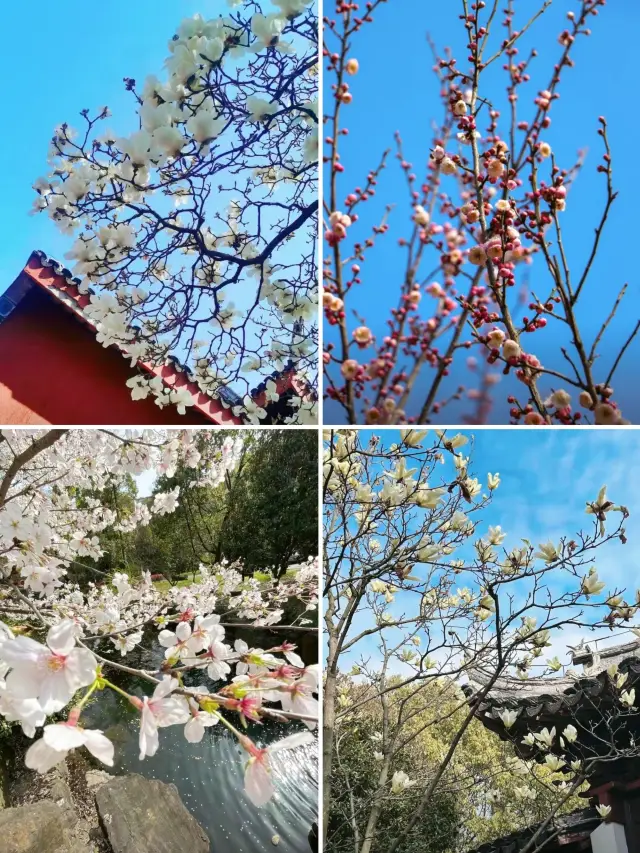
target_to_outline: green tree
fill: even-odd
[[[368,681],[342,676],[339,689],[339,721],[336,733],[336,762],[332,784],[334,799],[328,837],[328,852],[337,853],[355,850],[355,832],[363,832],[362,815],[367,813],[376,798],[382,806],[372,849],[383,851],[406,824],[424,787],[429,784],[459,728],[466,711],[464,696],[452,681],[445,679],[417,688],[406,687],[390,693],[385,709]],[[463,853],[486,842],[543,821],[559,802],[558,775],[540,766],[527,766],[517,758],[514,747],[486,729],[479,720],[474,720],[465,732],[454,758],[437,788],[432,802],[400,847],[401,853]],[[380,748],[377,739],[386,725],[388,733],[394,730],[399,713],[407,720],[395,743],[393,768],[404,772],[416,785],[395,796],[377,788],[379,769],[376,753]],[[575,795],[559,811],[568,812],[584,807],[584,801]],[[531,791],[525,801],[520,796],[525,787]]]
[[[317,505],[318,501],[317,434],[312,430],[270,430],[262,432],[248,454],[242,478],[232,490],[221,529],[221,545],[220,554],[230,560],[241,559],[250,571],[273,566],[279,576],[293,559],[303,559],[317,552],[318,530]]]

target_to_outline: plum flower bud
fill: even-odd
[[[430,221],[430,217],[429,213],[425,210],[423,206],[419,205],[415,205],[413,218],[416,223],[423,226],[427,226]]]
[[[492,349],[499,349],[505,340],[505,336],[504,332],[498,329],[493,329],[487,336],[487,342],[488,346]]]
[[[354,359],[348,359],[343,362],[340,369],[342,374],[345,379],[350,380],[355,379],[360,368],[360,364]]]
[[[441,162],[441,170],[443,174],[448,175],[452,175],[456,173],[457,167],[454,161],[450,157],[445,157]]]
[[[354,58],[350,58],[345,65],[345,69],[347,73],[352,76],[358,73],[359,68],[359,64],[358,60]]]
[[[477,266],[480,266],[486,263],[487,257],[485,250],[482,246],[475,246],[470,249],[468,254],[468,258],[469,262]]]
[[[488,175],[492,178],[498,178],[502,176],[505,170],[504,165],[500,160],[495,159],[490,161],[488,165],[487,170]]]
[[[362,348],[369,346],[373,339],[371,331],[367,326],[359,326],[353,332],[353,337],[357,344]]]
[[[506,360],[516,359],[520,358],[521,354],[521,348],[518,343],[510,339],[509,339],[504,342],[502,347],[503,355]]]
[[[582,391],[579,396],[579,401],[581,406],[588,409],[593,409],[593,400],[589,392],[585,391]]]
[[[432,155],[434,160],[438,162],[442,161],[445,157],[445,153],[444,149],[440,146],[436,146],[433,150]]]
[[[502,213],[506,213],[511,211],[511,205],[508,200],[504,199],[500,199],[495,206],[496,210]]]
[[[563,409],[568,407],[571,403],[571,398],[569,394],[564,389],[559,389],[552,394],[550,398],[551,404],[557,409]]]
[[[598,403],[595,408],[595,423],[598,425],[617,425],[621,422],[620,411],[615,408],[611,405],[607,403]]]
[[[543,425],[545,422],[543,417],[539,413],[535,412],[529,412],[524,419],[524,423],[527,425]]]
[[[495,260],[502,257],[503,253],[503,248],[502,243],[500,238],[494,238],[487,243],[485,249],[487,255],[490,259]]]
[[[543,158],[547,158],[551,155],[552,151],[551,147],[547,142],[542,142],[539,144],[538,151],[539,155]]]
[[[460,100],[455,103],[453,107],[453,111],[456,116],[462,116],[466,115],[467,111],[467,106],[464,100]]]
[[[330,223],[333,229],[337,231],[337,226],[341,226],[345,229],[351,225],[351,219],[348,215],[343,213],[340,211],[335,211],[330,214]]]

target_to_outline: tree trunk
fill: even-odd
[[[337,684],[337,673],[335,669],[335,654],[336,640],[332,636],[329,642],[329,653],[327,659],[327,668],[323,696],[323,780],[323,849],[326,849],[327,841],[327,833],[330,814],[332,765],[334,745],[334,733]]]

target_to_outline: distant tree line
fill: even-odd
[[[123,570],[134,576],[146,571],[175,580],[195,575],[200,563],[214,563],[221,560],[242,561],[246,575],[269,570],[279,577],[292,562],[317,554],[318,542],[318,446],[316,433],[311,430],[266,430],[257,432],[246,431],[241,460],[236,470],[217,486],[193,486],[196,476],[193,470],[181,464],[172,476],[161,476],[154,485],[149,501],[158,492],[180,487],[179,506],[173,513],[153,518],[150,524],[127,534],[108,529],[99,537],[104,554],[96,561],[85,558],[69,570],[74,579],[83,582]],[[99,496],[117,514],[126,515],[131,511],[138,489],[134,477],[129,477],[125,486]],[[228,431],[202,431],[199,441],[221,447]]]

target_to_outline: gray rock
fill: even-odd
[[[106,772],[99,770],[90,770],[85,773],[86,784],[89,789],[94,790],[113,779],[112,775]]]
[[[3,853],[65,853],[69,849],[67,844],[69,824],[67,814],[52,801],[43,800],[35,804],[5,809],[0,814],[0,836]]]
[[[183,850],[192,853],[209,853],[210,842],[206,834],[181,801],[176,787],[156,780],[149,780],[137,775],[113,778],[96,791],[96,803],[101,822],[114,853],[175,853]]]

